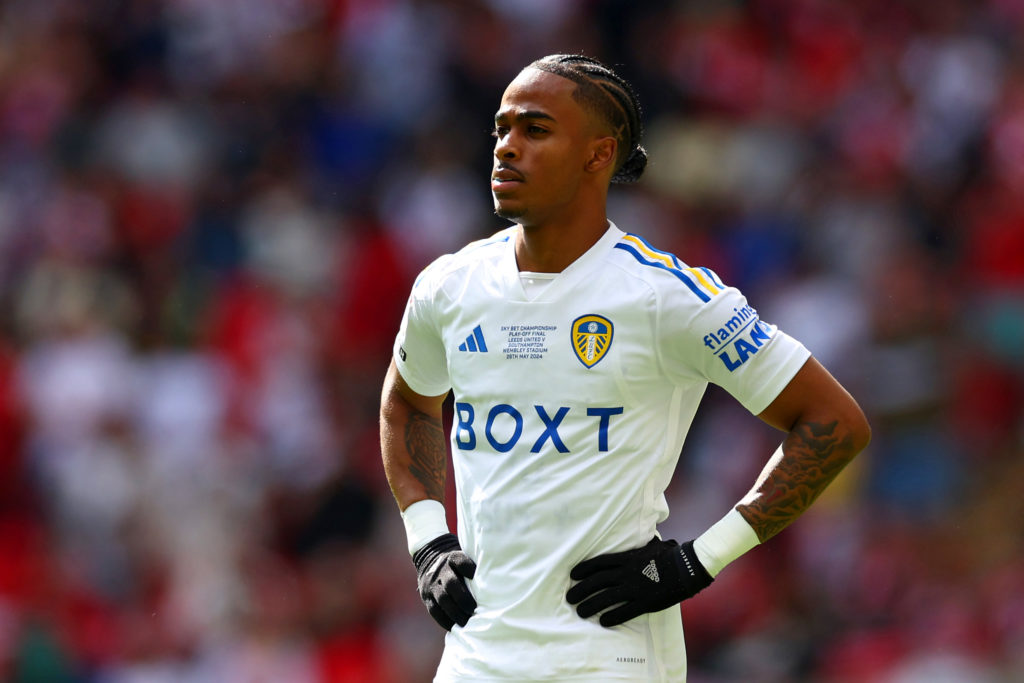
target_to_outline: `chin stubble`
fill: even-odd
[[[494,212],[500,218],[508,220],[514,220],[523,216],[525,213],[525,209],[515,209],[503,208],[499,206],[496,206]]]

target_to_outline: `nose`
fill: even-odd
[[[518,147],[514,141],[512,132],[509,132],[498,138],[495,144],[494,151],[495,158],[500,161],[511,161],[518,158]]]

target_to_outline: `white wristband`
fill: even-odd
[[[401,514],[406,531],[409,553],[412,555],[431,540],[449,532],[447,524],[445,508],[438,500],[426,499],[410,504]]]
[[[729,563],[759,544],[759,539],[754,531],[738,511],[734,507],[719,521],[712,526],[694,541],[694,551],[698,558],[710,575],[714,577]]]

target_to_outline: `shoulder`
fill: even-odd
[[[414,294],[426,295],[434,293],[455,281],[464,279],[482,266],[487,267],[495,263],[501,256],[514,234],[515,226],[502,230],[486,238],[471,242],[456,252],[438,257],[419,274],[413,286]]]
[[[499,255],[508,243],[513,239],[518,227],[513,225],[499,231],[486,238],[474,241],[469,243],[453,255],[456,259],[469,260],[476,260],[487,259]]]
[[[730,290],[710,268],[688,265],[672,253],[658,248],[639,235],[624,232],[612,250],[612,260],[621,268],[647,283],[659,298],[670,298],[679,303],[701,309],[723,294]]]

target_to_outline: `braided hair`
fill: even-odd
[[[647,164],[647,153],[641,143],[643,134],[640,105],[636,94],[628,82],[606,65],[595,59],[581,55],[557,54],[544,57],[530,64],[528,68],[536,68],[571,80],[578,85],[572,96],[579,104],[596,113],[611,127],[612,133],[618,142],[617,167],[610,181],[618,183],[632,183],[639,179]]]

